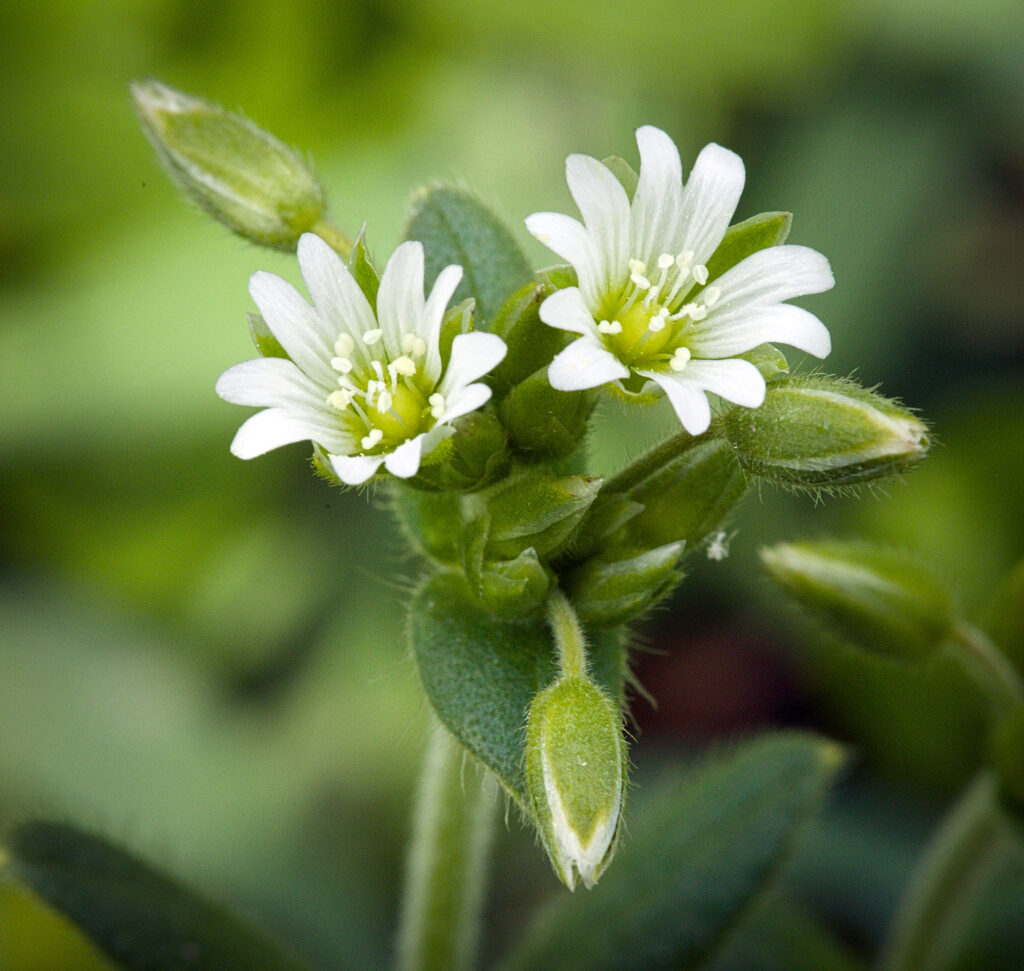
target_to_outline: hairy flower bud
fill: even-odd
[[[240,235],[258,244],[293,251],[302,233],[312,230],[322,218],[326,204],[322,187],[306,163],[295,152],[242,116],[178,91],[153,79],[131,85],[136,110],[144,131],[174,179],[179,183],[202,208]]]
[[[527,723],[526,770],[528,799],[540,836],[557,875],[572,890],[580,879],[588,889],[593,886],[611,861],[620,824],[625,789],[626,755],[619,712],[605,693],[585,678],[572,676],[563,678],[539,693],[531,704]]]
[[[953,630],[955,619],[951,597],[946,587],[914,557],[898,551],[861,542],[828,541],[815,543],[781,544],[761,551],[761,558],[774,580],[792,597],[835,628],[842,637],[867,651],[910,661],[926,659],[941,647]]]
[[[498,413],[509,432],[510,444],[531,459],[551,459],[569,455],[579,447],[587,430],[587,422],[596,402],[596,395],[589,391],[566,392],[554,389],[549,382],[547,367],[543,367],[515,386],[498,405]]]
[[[725,430],[742,465],[750,472],[792,488],[825,488],[860,483],[905,471],[923,459],[930,445],[927,426],[903,406],[847,379],[817,374],[789,378],[769,384],[763,405],[756,409],[733,408],[725,417]]]

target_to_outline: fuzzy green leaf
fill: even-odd
[[[798,733],[783,733],[752,742],[666,784],[635,817],[630,826],[628,843],[596,888],[586,895],[563,896],[528,929],[526,939],[505,967],[512,969],[568,967],[582,971],[593,969],[649,969],[693,967],[708,958],[725,936],[747,916],[753,903],[775,882],[792,852],[796,837],[816,812],[843,758],[836,744]]]
[[[169,968],[208,969],[238,968],[295,971],[302,966],[280,953],[271,943],[244,925],[223,908],[213,904],[104,839],[62,823],[33,821],[17,826],[5,841],[13,873],[58,911],[75,923],[106,954],[131,971],[157,971]]]
[[[412,646],[425,691],[438,717],[463,744],[493,771],[516,800],[525,807],[524,747],[527,713],[534,696],[554,679],[558,669],[550,631],[543,618],[498,619],[478,606],[461,574],[439,573],[427,579],[416,594],[411,607],[410,632]],[[617,628],[593,633],[588,650],[591,674],[618,705],[622,703],[624,660],[621,633]]]
[[[405,238],[418,240],[424,245],[426,261],[426,282],[428,289],[445,266],[455,263],[463,267],[463,279],[454,296],[454,303],[472,296],[476,301],[476,330],[486,330],[511,295],[534,278],[528,263],[506,226],[474,196],[464,190],[448,186],[436,186],[423,189],[415,199]]]

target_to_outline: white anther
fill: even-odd
[[[428,401],[432,417],[439,420],[444,416],[446,405],[444,396],[440,393],[434,393],[429,396]]]
[[[378,428],[373,428],[368,434],[361,439],[361,445],[364,450],[369,450],[376,446],[383,438],[383,431]]]
[[[680,346],[675,351],[670,361],[670,368],[677,373],[683,371],[691,358],[691,354],[688,348],[684,346]]]
[[[385,390],[378,395],[375,407],[383,414],[388,412],[391,410],[393,403],[393,397],[391,393]]]
[[[698,322],[704,320],[708,314],[707,308],[701,305],[693,304],[689,312],[689,315],[694,322]]]
[[[657,333],[665,328],[667,316],[667,310],[663,307],[658,313],[650,319],[648,327],[652,333]]]
[[[368,346],[375,344],[382,338],[382,329],[373,329],[362,334],[362,341]]]
[[[693,250],[684,250],[676,258],[676,265],[681,270],[688,270],[694,258],[695,254]]]
[[[327,402],[333,407],[342,411],[348,408],[352,401],[353,397],[353,392],[348,389],[342,389],[332,392],[327,398]]]
[[[691,269],[695,280],[702,286],[708,281],[708,272],[707,267],[701,264],[697,264]]]
[[[618,320],[610,322],[606,320],[599,322],[598,329],[600,333],[611,335],[622,333],[622,325]]]
[[[379,380],[383,383],[384,375],[383,367],[380,361],[374,360],[370,362],[370,363]]]
[[[709,286],[701,295],[705,306],[709,308],[719,301],[722,295],[721,287],[715,286]]]
[[[353,368],[353,363],[348,357],[338,356],[332,358],[330,363],[333,369],[343,374],[347,374],[351,372]]]
[[[415,343],[418,338],[416,334],[412,332],[408,332],[403,335],[401,342],[402,350],[407,354],[412,354],[414,351]]]
[[[416,373],[416,365],[411,357],[403,355],[398,358],[390,365],[389,370],[392,368],[399,374],[407,377],[412,376]]]
[[[352,337],[346,333],[341,333],[334,344],[334,348],[335,352],[339,357],[344,358],[348,357],[354,349],[355,343]]]
[[[650,288],[651,284],[649,280],[646,277],[639,273],[632,273],[630,279],[637,288],[642,290],[646,290]]]
[[[663,253],[658,257],[657,264],[659,269],[666,270],[672,266],[675,261],[672,255],[668,253]]]
[[[628,266],[632,274],[638,274],[643,275],[646,271],[646,265],[643,261],[636,259],[630,259],[628,262]]]

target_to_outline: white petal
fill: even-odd
[[[305,421],[291,412],[275,408],[271,408],[259,412],[247,419],[238,430],[231,444],[231,452],[237,457],[243,459],[251,459],[284,445],[306,440],[313,440],[315,430]]]
[[[444,268],[436,279],[425,306],[423,329],[420,333],[427,345],[427,354],[425,362],[425,372],[430,379],[436,381],[441,372],[440,347],[440,336],[441,326],[446,309],[463,276],[463,267],[453,264]]]
[[[684,378],[682,374],[671,372],[639,371],[640,374],[651,379],[663,389],[685,430],[692,435],[699,435],[706,431],[710,423],[711,412],[709,403],[702,389],[694,383]]]
[[[424,436],[420,434],[399,446],[392,452],[385,456],[384,463],[389,472],[399,478],[408,478],[416,474],[419,468]]]
[[[264,407],[271,406],[285,406],[297,402],[305,404],[323,403],[325,397],[322,389],[301,371],[293,362],[278,358],[264,358],[243,362],[233,366],[223,373],[216,383],[215,390],[220,397],[233,404]]]
[[[446,398],[446,409],[441,421],[446,423],[480,408],[490,399],[492,393],[490,388],[485,384],[477,383],[458,389]]]
[[[699,154],[683,192],[680,215],[681,224],[685,227],[685,234],[679,242],[679,249],[694,251],[694,264],[704,264],[719,245],[733,216],[744,187],[745,173],[743,162],[738,155],[714,143],[706,146]]]
[[[359,337],[364,333],[377,327],[373,312],[365,296],[336,252],[321,237],[307,232],[300,237],[297,252],[303,279],[325,328],[324,338],[333,356],[333,343],[343,331],[355,339],[357,351],[365,364],[369,358]]]
[[[289,356],[301,370],[325,387],[330,386],[336,379],[328,362],[333,354],[333,337],[328,337],[328,328],[316,312],[290,284],[275,275],[265,271],[258,271],[250,277],[249,291],[270,330]]]
[[[765,381],[759,370],[750,362],[738,359],[717,361],[707,360],[691,360],[680,377],[732,402],[748,407],[758,407],[763,403],[765,394]]]
[[[572,342],[555,357],[548,369],[548,380],[555,390],[570,391],[594,388],[614,380],[626,378],[631,373],[614,355],[590,337],[584,336]]]
[[[446,397],[465,387],[491,371],[506,356],[507,348],[503,340],[496,335],[482,332],[456,335],[452,343],[451,356],[439,389]]]
[[[377,298],[377,315],[383,334],[384,344],[390,357],[395,358],[402,354],[402,337],[404,333],[414,333],[424,336],[424,251],[421,243],[417,241],[407,241],[398,246],[389,260],[383,272]]]
[[[720,315],[716,306],[706,319],[694,325],[687,337],[687,343],[696,358],[725,358],[746,352],[765,342],[785,343],[820,358],[826,357],[831,351],[830,335],[826,327],[816,316],[801,308],[785,304],[777,304]]]
[[[361,485],[370,479],[375,473],[384,460],[382,456],[348,455],[329,454],[331,465],[341,481],[349,485]]]
[[[630,256],[630,202],[622,185],[607,167],[590,156],[575,154],[568,157],[566,163],[566,175],[569,188],[583,218],[583,222],[597,253],[599,261],[598,276],[611,288],[618,289],[618,283],[624,283]]]
[[[601,303],[603,294],[612,285],[602,277],[602,261],[596,244],[582,224],[569,216],[558,213],[541,212],[526,217],[527,230],[546,246],[571,264],[576,270],[580,289],[589,306],[597,306]]]
[[[682,171],[678,150],[670,137],[659,129],[648,125],[637,130],[636,136],[641,161],[638,182],[632,205],[631,226],[631,256],[650,262],[663,252],[672,251],[676,254],[675,242],[681,231],[679,220],[682,191]]]
[[[761,250],[749,256],[716,279],[715,284],[722,290],[722,296],[714,308],[714,314],[724,317],[731,311],[745,313],[752,307],[781,303],[794,297],[826,291],[834,285],[834,279],[827,259],[815,250],[799,245],[781,245]]]
[[[557,291],[546,298],[539,308],[540,319],[546,324],[555,328],[582,334],[589,334],[597,338],[596,325],[591,312],[588,308],[579,289],[575,287],[569,287]]]

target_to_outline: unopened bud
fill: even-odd
[[[733,408],[727,413],[724,425],[741,464],[752,473],[790,487],[816,489],[855,484],[906,471],[923,459],[930,445],[927,426],[911,412],[892,401],[849,380],[823,375],[804,375],[769,383],[763,406],[755,409]]]
[[[814,543],[782,544],[761,551],[761,558],[774,580],[792,597],[837,630],[840,636],[867,651],[909,661],[922,660],[934,654],[946,641],[954,628],[955,618],[951,596],[946,587],[914,557],[898,551],[861,542],[831,541]]]
[[[437,490],[460,493],[479,489],[496,479],[508,466],[507,438],[503,426],[490,414],[476,410],[454,421],[455,434],[440,446],[440,460],[422,466],[413,483]]]
[[[539,315],[539,307],[555,288],[543,282],[531,282],[513,294],[495,317],[491,330],[505,341],[508,351],[506,357],[488,376],[488,384],[493,388],[496,401],[502,399],[510,389],[540,369],[548,366],[553,358],[568,342],[568,335],[543,323]]]
[[[566,592],[573,602],[581,621],[590,625],[599,626],[623,623],[643,613],[671,591],[682,577],[682,571],[677,568],[685,544],[678,542],[647,551],[611,551],[592,557],[571,571],[564,580]]]
[[[540,692],[533,700],[528,716],[525,766],[529,802],[542,841],[558,877],[572,890],[580,879],[588,889],[594,885],[612,859],[619,830],[625,791],[626,753],[619,712],[606,693],[583,677],[566,677]]]
[[[136,110],[144,131],[172,176],[202,208],[235,232],[257,244],[293,251],[301,234],[311,230],[320,222],[326,206],[323,188],[301,157],[267,132],[241,116],[178,91],[155,80],[133,83],[131,88]]]
[[[498,406],[499,416],[507,428],[511,445],[531,459],[550,459],[569,455],[579,447],[588,429],[588,419],[598,398],[593,391],[560,391],[551,387],[548,378],[548,364],[543,367],[512,388]]]

